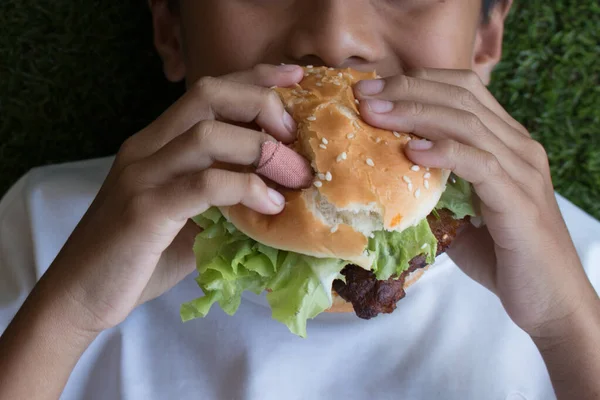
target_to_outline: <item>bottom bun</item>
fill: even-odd
[[[345,313],[354,312],[353,305],[345,300],[340,296],[332,289],[332,295],[333,301],[332,306],[324,311],[330,313]],[[430,266],[428,265],[414,271],[407,276],[403,287],[405,290],[416,282]]]

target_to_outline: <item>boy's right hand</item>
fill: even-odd
[[[96,332],[118,325],[137,306],[165,292],[194,270],[195,263],[191,248],[197,228],[188,220],[210,207],[241,203],[264,214],[277,214],[283,209],[284,199],[280,194],[267,187],[257,175],[232,172],[210,168],[215,161],[247,165],[257,162],[262,143],[268,140],[293,141],[296,129],[294,121],[286,112],[277,94],[268,88],[272,86],[290,86],[302,80],[303,70],[296,66],[276,66],[261,65],[252,70],[216,78],[204,78],[192,86],[188,92],[152,124],[127,140],[123,145],[106,180],[96,198],[51,266],[43,279],[53,289],[44,291],[55,299],[66,299],[73,307],[68,308],[73,323],[85,330]],[[253,122],[271,135],[239,126]]]

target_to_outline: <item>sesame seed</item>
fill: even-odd
[[[330,230],[331,233],[335,233],[338,229],[338,225],[334,225],[336,226],[333,226]]]
[[[407,176],[403,176],[403,178],[402,178],[404,182],[409,183],[411,183],[411,179]]]
[[[332,176],[331,172],[328,171],[325,176],[325,179],[330,182],[331,180],[332,182]]]
[[[306,67],[310,69],[311,69],[315,66],[311,65],[307,65]]]
[[[377,80],[378,79],[381,79],[383,77],[380,75],[376,75]]]
[[[429,186],[429,182],[428,180],[424,180],[424,185],[425,189],[429,189],[430,185]]]
[[[410,169],[415,172],[418,172],[420,169],[421,168],[417,165],[412,165]]]
[[[428,167],[426,167],[426,171],[430,171],[430,168]]]
[[[445,234],[442,236],[442,240],[447,240],[449,236],[447,235],[449,234]]]
[[[315,187],[319,188],[322,187],[323,183],[322,185],[322,182],[317,180],[318,181],[316,181],[313,183]]]
[[[412,183],[408,183],[407,186],[409,192],[412,192],[413,188],[413,184]]]
[[[366,164],[372,167],[375,165],[372,159],[368,158],[367,157]]]
[[[274,85],[269,88],[271,89],[276,89],[277,87],[277,85]]]
[[[393,133],[396,138],[400,138],[401,136],[398,132],[394,131],[393,132]]]
[[[424,243],[421,247],[422,250],[426,248],[427,248],[428,244],[426,243]]]
[[[349,133],[348,135],[347,133],[347,138],[349,139],[353,139],[355,136],[355,134],[353,133]]]
[[[337,86],[340,86],[342,84],[340,82],[334,81],[333,84]]]
[[[321,173],[318,173],[317,175],[320,180],[325,180],[325,174]]]
[[[314,116],[310,116],[306,119],[309,121],[316,121],[316,117]]]
[[[358,104],[360,104],[360,101],[357,99],[355,99],[355,103]]]
[[[382,139],[378,137],[375,139],[376,144],[377,143],[380,143]]]
[[[343,78],[343,75],[340,71],[337,75],[339,78]]]
[[[287,65],[286,64],[282,62],[280,65],[285,66],[283,65]]]
[[[348,153],[344,152],[341,154],[343,160],[346,160],[347,158],[347,154]]]
[[[335,68],[329,67],[328,70],[333,71],[334,69]]]
[[[323,144],[321,144],[318,146],[322,149],[326,150],[327,148],[327,146]]]
[[[362,128],[361,127],[359,123],[355,120],[353,120],[352,123],[354,127],[358,130]]]
[[[431,177],[431,173],[430,172],[426,172],[424,175],[424,179],[429,179]]]
[[[336,159],[336,160],[338,163],[342,161],[342,160],[346,160],[347,159],[347,155],[344,151],[343,153],[339,154]]]
[[[318,82],[317,81],[316,86],[321,87],[324,85],[320,82]]]
[[[414,193],[414,197],[418,199],[420,196],[420,189],[416,189],[416,191]]]
[[[329,143],[327,139],[323,137],[322,139],[322,143],[326,145]]]
[[[456,179],[453,177],[451,177],[451,181],[454,185],[456,183]]]

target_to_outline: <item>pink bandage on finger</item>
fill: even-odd
[[[313,178],[313,172],[309,162],[300,155],[279,142],[266,141],[261,146],[261,153],[256,173],[265,177],[287,188],[296,189],[306,188],[310,186]]]

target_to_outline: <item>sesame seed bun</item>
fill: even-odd
[[[372,232],[380,230],[401,231],[420,222],[432,211],[444,191],[449,171],[434,169],[429,170],[415,165],[405,157],[404,148],[413,135],[378,129],[367,124],[361,119],[352,86],[360,80],[376,78],[376,74],[360,72],[350,69],[305,68],[305,78],[296,86],[289,88],[275,88],[286,108],[298,124],[298,139],[292,147],[309,160],[315,172],[315,185],[300,191],[277,188],[286,198],[286,206],[279,215],[262,215],[241,205],[221,208],[223,214],[240,230],[253,239],[272,247],[318,257],[329,257],[347,260],[366,269],[370,269],[372,261],[364,252]]]

